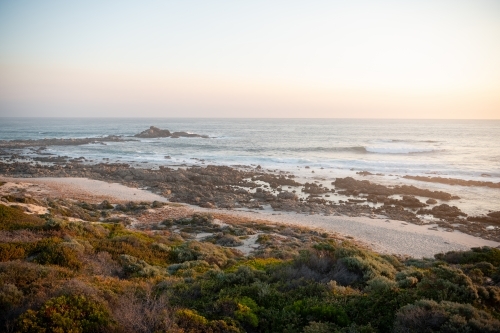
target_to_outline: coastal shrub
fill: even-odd
[[[257,270],[265,271],[271,268],[277,267],[279,265],[285,263],[285,261],[278,259],[270,257],[271,258],[254,258],[246,260],[243,260],[239,262],[235,265],[230,267],[228,270],[229,272],[233,271],[233,272],[237,270],[238,267],[243,266],[247,266]]]
[[[111,276],[118,277],[122,276],[123,271],[121,265],[116,261],[112,257],[108,252],[99,252],[87,256],[87,263],[89,270],[90,274],[95,275]]]
[[[50,213],[53,217],[57,216],[65,218],[69,217],[81,219],[87,221],[98,221],[100,215],[98,211],[95,211],[91,204],[83,203],[74,203],[73,201],[58,199],[48,199],[47,201],[49,208]]]
[[[409,266],[405,270],[401,271],[396,274],[395,279],[399,287],[404,288],[412,288],[416,286],[418,282],[422,280],[423,279],[425,275],[425,271],[421,269],[414,267]]]
[[[358,248],[348,243],[343,243],[342,246],[337,247],[334,252],[334,257],[339,259],[337,264],[342,263],[341,269],[346,269],[351,272],[362,277],[362,281],[365,282],[378,276],[383,276],[393,279],[397,271],[395,265],[399,267],[401,264],[397,259],[392,256],[386,256],[384,257],[370,251]]]
[[[259,320],[256,314],[254,313],[253,313],[252,309],[248,306],[239,302],[237,304],[237,309],[234,313],[234,317],[244,326],[248,325],[254,328],[258,326]]]
[[[109,234],[109,230],[105,229],[101,224],[97,223],[93,223],[77,221],[63,221],[55,219],[49,218],[45,226],[45,230],[62,230],[66,233],[74,237],[87,238],[85,239],[101,238],[106,238]]]
[[[396,271],[394,267],[388,263],[381,260],[374,260],[371,258],[363,258],[359,256],[353,256],[349,257],[344,257],[339,260],[349,271],[357,274],[362,276],[363,280],[367,281],[376,277],[379,276],[393,277],[395,275]]]
[[[169,304],[168,298],[165,293],[160,294],[153,291],[149,284],[143,287],[136,287],[128,288],[113,301],[111,308],[112,316],[118,327],[120,332],[128,332],[143,333],[156,332],[183,333],[174,322],[174,314]]]
[[[28,310],[17,319],[18,332],[22,333],[43,332],[72,332],[76,333],[93,332],[105,332],[111,325],[109,313],[103,305],[82,295],[76,296],[62,296],[48,300],[42,306],[39,310]]]
[[[20,259],[24,259],[26,256],[25,245],[22,243],[0,243],[0,262],[10,261],[13,260]]]
[[[30,251],[30,256],[34,256],[34,262],[44,265],[50,264],[57,265],[75,270],[79,270],[83,265],[81,261],[78,257],[78,252],[71,248],[62,244],[62,240],[58,238],[48,238],[36,243],[35,247]]]
[[[478,294],[481,299],[482,303],[488,306],[493,308],[500,309],[500,287],[496,286],[489,286],[483,287],[481,286],[477,288],[478,290]]]
[[[193,333],[238,333],[242,331],[233,323],[228,323],[222,320],[209,320],[202,316],[198,314],[194,311],[189,309],[179,309],[175,314],[176,321],[177,325],[181,328],[186,332]]]
[[[170,261],[170,253],[157,245],[153,246],[153,242],[148,239],[147,241],[143,238],[137,237],[134,235],[125,235],[123,236],[118,236],[111,238],[92,240],[91,243],[96,252],[108,252],[114,260],[119,260],[121,255],[127,255],[135,257],[146,262],[151,265],[164,266],[168,265]]]
[[[26,295],[31,294],[44,294],[48,291],[52,290],[63,280],[65,280],[74,276],[74,272],[65,268],[54,266],[50,267],[32,263],[17,261],[0,263],[0,285],[6,284],[10,284],[14,285]]]
[[[330,333],[335,331],[336,325],[326,322],[320,322],[312,321],[306,326],[305,326],[302,332],[305,333]]]
[[[0,204],[0,230],[8,230],[31,229],[39,229],[45,224],[44,220],[36,216],[27,214],[22,211],[21,210]]]
[[[500,266],[500,249],[486,246],[482,247],[473,248],[468,251],[451,251],[444,254],[436,254],[434,258],[441,260],[454,264],[472,264],[482,262],[487,262],[495,266]]]
[[[14,284],[6,283],[1,285],[0,286],[0,312],[4,312],[9,310],[18,305],[22,302],[23,294]]]
[[[398,284],[394,281],[385,277],[381,276],[379,276],[367,282],[367,286],[364,290],[365,292],[374,293],[384,293],[389,291],[398,287]]]
[[[218,270],[219,268],[215,265],[209,265],[206,261],[202,260],[197,260],[193,261],[189,261],[177,264],[174,264],[167,267],[168,272],[173,275],[187,277],[193,277],[204,273],[210,269],[214,269]]]
[[[166,268],[150,265],[145,261],[129,255],[124,254],[120,256],[120,260],[122,264],[123,270],[126,276],[131,277],[148,277],[163,276],[168,274]]]
[[[170,257],[173,262],[181,263],[187,261],[204,260],[210,264],[214,264],[221,268],[225,267],[229,260],[243,255],[230,249],[221,247],[210,243],[203,243],[196,241],[188,241],[173,249],[170,253],[171,257]]]
[[[449,301],[463,303],[471,303],[478,299],[477,290],[472,281],[468,276],[463,273],[460,269],[446,266],[441,266],[432,268],[429,270],[417,285],[417,294],[422,298],[431,299],[437,301]]]
[[[226,247],[235,247],[240,246],[244,244],[239,238],[228,234],[229,235],[224,235],[221,237],[217,239],[216,243],[219,245]]]
[[[420,300],[412,304],[404,306],[397,312],[394,327],[394,333],[421,332],[450,332],[491,333],[500,331],[500,321],[492,317],[491,315],[468,304],[462,304],[444,301],[439,303],[431,300]]]
[[[333,333],[331,332],[338,333],[374,333],[377,331],[370,326],[372,325],[358,325],[354,323],[346,327],[340,328],[338,326],[331,323],[323,322],[318,322],[312,321],[306,326],[304,328],[302,332],[305,333]]]
[[[481,261],[483,262],[480,262],[475,264],[470,268],[475,269],[476,269],[482,272],[483,276],[492,277],[494,274],[497,268],[491,264],[492,263]]]
[[[288,308],[301,318],[304,326],[311,321],[320,321],[333,323],[341,327],[349,324],[349,319],[344,309],[336,304],[330,304],[320,300],[321,299],[302,299],[295,302]]]
[[[286,263],[280,267],[272,271],[272,275],[275,279],[286,280],[295,280],[302,279],[325,283],[328,282],[334,278],[335,260],[329,256],[320,256],[318,252],[314,251],[301,251],[300,255],[293,260]]]
[[[257,328],[259,321],[258,316],[254,313],[258,311],[258,307],[256,303],[250,298],[245,296],[238,299],[224,298],[217,300],[214,304],[213,308],[214,312],[223,317],[231,317],[238,321],[243,327],[252,328]]]

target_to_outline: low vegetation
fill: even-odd
[[[180,219],[170,219],[141,231],[129,229],[124,223],[109,218],[110,212],[117,209],[111,204],[94,205],[78,204],[81,210],[71,211],[71,207],[64,209],[53,200],[50,213],[39,217],[26,214],[19,208],[0,205],[0,331],[13,332],[288,332],[320,333],[325,332],[500,332],[500,250],[486,247],[437,255],[434,259],[410,259],[378,254],[330,235],[307,229],[245,221],[221,223],[211,215],[195,215]],[[248,254],[241,250],[244,243],[253,239],[255,249]],[[144,207],[122,205],[117,208],[122,212],[140,210]],[[75,221],[67,217],[75,215],[89,218],[84,221]]]

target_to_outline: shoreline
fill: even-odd
[[[314,229],[318,229],[331,233],[338,234],[345,238],[360,242],[378,252],[418,258],[431,257],[435,254],[455,250],[466,250],[472,247],[488,246],[493,247],[500,247],[500,243],[465,234],[459,231],[448,231],[435,225],[418,225],[396,220],[359,216],[355,217],[314,214],[308,215],[289,212],[279,212],[268,210],[258,211],[244,211],[240,209],[224,209],[206,208],[185,204],[178,204],[179,211],[192,212],[202,212],[216,214],[222,216],[242,218],[304,227]],[[169,202],[166,198],[142,189],[129,187],[116,183],[112,183],[84,178],[22,178],[0,177],[0,181],[11,183],[20,183],[26,190],[32,183],[43,187],[38,189],[41,195],[63,196],[69,199],[97,201],[106,200],[116,202],[137,201],[155,201]]]

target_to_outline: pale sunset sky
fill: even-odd
[[[500,119],[500,0],[332,1],[82,1],[0,1],[0,117],[26,116],[87,117],[201,117],[400,118]]]

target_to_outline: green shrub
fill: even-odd
[[[226,322],[222,320],[209,320],[202,316],[198,314],[194,311],[189,309],[180,309],[175,313],[176,321],[177,325],[181,328],[186,332],[193,333],[237,333],[242,332],[234,325]]]
[[[0,285],[7,284],[12,284],[25,294],[45,294],[51,291],[62,281],[74,276],[74,271],[64,268],[56,266],[49,267],[27,262],[12,261],[8,262],[0,263]]]
[[[124,272],[127,276],[132,277],[147,277],[164,276],[169,274],[165,268],[151,265],[142,260],[129,255],[124,254],[120,256],[120,260],[122,264]]]
[[[9,230],[30,229],[34,229],[41,228],[45,223],[45,221],[36,216],[27,214],[22,211],[21,210],[0,204],[0,230]]]
[[[331,322],[339,326],[345,326],[349,324],[349,319],[343,308],[337,305],[333,304],[329,304],[317,299],[306,299],[300,300],[294,302],[290,309],[291,310],[303,319],[304,324],[313,321]]]
[[[0,285],[0,311],[6,311],[21,303],[22,302],[23,294],[14,284],[7,283]]]
[[[500,266],[500,249],[486,246],[478,248],[473,248],[469,251],[451,251],[444,254],[435,254],[436,259],[442,260],[454,264],[472,264],[482,262],[486,262],[490,263],[495,266]]]
[[[431,268],[417,285],[417,294],[422,298],[430,299],[438,301],[449,301],[463,303],[471,303],[478,299],[477,291],[471,279],[463,273],[460,269],[444,266]]]
[[[18,332],[22,333],[41,332],[72,332],[76,333],[93,332],[104,332],[111,324],[110,315],[103,305],[87,298],[84,296],[61,296],[45,302],[39,310],[28,310],[17,319]]]
[[[214,264],[221,268],[225,267],[229,260],[241,255],[234,252],[230,249],[219,246],[209,243],[203,243],[196,241],[188,241],[173,249],[170,253],[172,261],[179,263],[187,261],[204,260],[210,264]]]
[[[26,255],[25,247],[23,243],[0,243],[0,262],[10,261],[18,259],[23,259],[27,256]]]
[[[215,264],[209,265],[206,261],[202,260],[196,260],[194,261],[189,261],[178,264],[174,264],[167,267],[169,273],[173,275],[187,277],[194,277],[203,273],[211,269],[220,270]]]
[[[57,238],[48,238],[41,241],[37,242],[34,248],[31,252],[30,255],[34,256],[34,262],[44,265],[51,264],[69,268],[75,270],[79,270],[83,265],[78,256],[78,252],[71,248],[62,244],[62,240]]]
[[[421,300],[403,307],[397,312],[394,328],[394,333],[421,332],[456,332],[479,333],[491,333],[500,331],[500,322],[484,311],[479,310],[468,304],[462,304],[443,301],[439,303],[431,300]]]
[[[162,266],[166,266],[170,261],[170,253],[149,238],[145,237],[141,237],[139,233],[132,234],[115,236],[109,236],[114,238],[92,240],[91,243],[96,252],[108,252],[112,256],[114,260],[119,260],[121,255],[127,255],[135,257],[146,262],[151,265]],[[116,233],[112,231],[111,235],[116,235]]]

